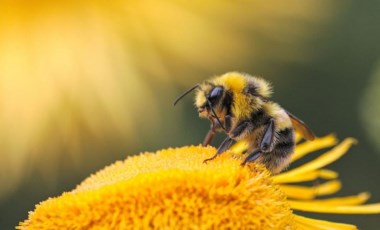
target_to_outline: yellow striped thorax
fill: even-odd
[[[269,98],[272,92],[269,83],[260,78],[254,77],[244,73],[234,72],[230,72],[213,78],[212,79],[201,84],[196,93],[195,101],[195,105],[198,109],[207,106],[207,100],[209,99],[211,91],[216,87],[222,87],[224,92],[222,100],[219,100],[217,105],[213,105],[217,114],[223,116],[228,108],[226,108],[228,101],[225,94],[229,93],[232,95],[230,107],[231,112],[235,118],[240,119],[248,118],[253,111],[262,107],[266,98]],[[207,117],[208,114],[200,114],[200,116]]]

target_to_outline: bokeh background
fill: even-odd
[[[371,202],[380,202],[380,13],[380,2],[375,0],[361,1],[294,0],[286,1],[183,1],[179,0],[137,1],[69,1],[25,0],[11,1],[1,0],[0,6],[0,229],[11,229],[27,217],[27,212],[34,209],[34,205],[47,198],[72,189],[87,176],[115,161],[140,152],[200,143],[209,126],[208,122],[199,119],[189,96],[174,108],[171,103],[181,92],[211,76],[236,70],[264,77],[273,83],[275,89],[274,100],[305,121],[319,136],[334,132],[341,139],[348,136],[356,137],[360,142],[344,158],[329,167],[340,172],[345,187],[340,195],[356,194],[362,191],[371,191]],[[307,214],[314,217],[356,224],[363,229],[377,229],[380,223],[380,216],[322,215]]]

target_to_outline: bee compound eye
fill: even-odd
[[[223,88],[221,87],[216,87],[212,89],[209,95],[209,99],[212,99],[217,98],[221,96],[223,92]]]

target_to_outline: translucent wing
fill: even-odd
[[[316,136],[314,134],[310,128],[301,120],[292,114],[290,112],[286,111],[288,115],[291,120],[293,126],[305,139],[310,140],[314,140]]]

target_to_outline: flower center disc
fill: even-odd
[[[232,158],[229,152],[206,164],[201,162],[215,153],[215,148],[190,146],[181,148],[161,150],[154,154],[146,153],[113,164],[86,179],[74,190],[43,202],[30,214],[29,219],[19,225],[19,229],[67,229],[75,227],[75,229],[85,229],[96,227],[111,229],[123,228],[165,228],[170,229],[209,228],[221,229],[225,228],[244,229],[291,229],[295,226],[294,217],[285,196],[271,180],[269,172],[262,166],[253,164],[250,168],[240,166],[241,161]]]

